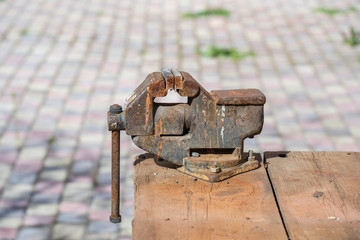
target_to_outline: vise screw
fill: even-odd
[[[188,73],[174,69],[164,68],[159,72],[150,73],[130,96],[127,101],[125,111],[117,103],[111,106],[107,116],[108,122],[108,128],[112,133],[112,185],[111,190],[112,194],[110,222],[121,222],[121,217],[119,213],[120,131],[125,130],[127,135],[131,136],[134,143],[140,148],[155,155],[159,159],[165,160],[173,163],[178,171],[209,182],[221,181],[237,174],[258,168],[260,164],[250,150],[249,154],[243,152],[245,138],[251,138],[260,133],[262,129],[264,117],[263,109],[266,99],[263,93],[256,89],[224,90],[215,90],[208,92]],[[187,103],[157,103],[157,98],[165,97],[169,91],[176,91],[180,96],[187,97]]]

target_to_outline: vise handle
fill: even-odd
[[[112,130],[112,134],[111,153],[112,154],[111,158],[112,164],[111,162],[112,167],[111,172],[111,210],[110,221],[113,223],[117,223],[121,222],[120,207],[120,190],[119,192],[120,184],[120,130]],[[110,114],[120,114],[122,111],[121,105],[115,104],[110,106]]]

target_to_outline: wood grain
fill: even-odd
[[[360,239],[360,153],[334,152],[290,152],[281,154],[274,152],[268,152],[264,154],[270,179],[274,188],[276,197],[285,223],[286,228],[291,239]]]
[[[157,165],[152,158],[148,155],[137,160],[134,171],[135,200],[133,226],[133,239],[157,239],[207,239],[287,239],[266,173],[263,167],[256,170],[241,174],[219,183],[210,183],[199,180],[195,181],[193,177],[188,176],[175,170]],[[261,155],[257,154],[258,160]]]

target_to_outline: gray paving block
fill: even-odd
[[[9,208],[0,208],[0,218],[17,217],[23,217],[25,214],[25,208],[13,207]]]
[[[33,186],[29,184],[13,184],[9,185],[6,185],[5,189],[3,191],[2,198],[5,199],[21,200],[25,200],[29,198],[32,192]]]
[[[93,221],[95,222],[90,222],[88,228],[88,232],[115,232],[119,230],[119,224],[114,224],[109,221]]]
[[[22,184],[20,183],[27,184],[33,184],[35,181],[37,177],[37,172],[27,172],[19,171],[15,171],[11,174],[10,178],[10,182],[14,184]]]
[[[73,240],[82,239],[82,237],[84,233],[85,227],[82,225],[72,224],[68,224],[58,223],[57,225],[56,223],[53,229],[51,239],[56,240]]]
[[[60,200],[61,195],[51,194],[53,195],[49,194],[39,193],[34,193],[31,198],[31,202],[34,203],[58,203]]]
[[[94,167],[95,163],[91,161],[78,161],[74,163],[72,167],[72,173],[77,174],[90,174]]]
[[[88,216],[84,214],[66,213],[60,213],[57,218],[57,221],[60,223],[70,223],[81,224],[85,224],[87,222],[87,218]]]
[[[15,239],[20,240],[48,240],[50,237],[50,228],[48,227],[23,227],[19,232],[17,238]]]

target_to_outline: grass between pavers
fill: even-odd
[[[360,31],[356,31],[353,27],[350,27],[350,34],[348,37],[346,33],[341,34],[343,35],[343,39],[345,43],[353,47],[360,45]]]
[[[185,18],[195,18],[209,16],[215,15],[216,16],[224,16],[226,17],[230,15],[230,12],[228,10],[219,8],[220,9],[209,9],[193,13],[189,12],[190,13],[184,13],[182,16]]]
[[[56,141],[57,140],[56,136],[52,136],[47,140],[49,141],[47,141],[49,145],[53,145]]]
[[[314,9],[313,11],[316,12],[324,14],[331,16],[333,16],[339,14],[345,14],[351,12],[356,12],[357,10],[357,8],[353,6],[348,7],[350,8],[344,9],[333,8],[319,7]]]
[[[255,55],[256,54],[252,51],[243,52],[239,52],[234,48],[223,48],[216,46],[211,46],[205,51],[199,51],[199,54],[202,56],[209,57],[213,58],[222,57],[230,58],[234,60],[241,60],[248,57],[254,57]]]
[[[23,29],[20,31],[20,35],[23,36],[29,35],[27,34],[29,33],[28,29]]]

